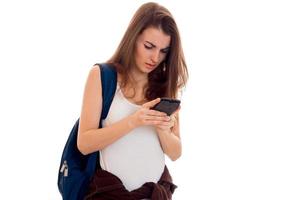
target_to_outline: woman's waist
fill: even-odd
[[[133,152],[129,152],[125,150],[120,152],[107,150],[101,150],[100,153],[100,163],[102,168],[109,171],[116,168],[116,169],[120,170],[122,169],[126,171],[133,171],[134,173],[135,169],[138,169],[143,168],[144,170],[155,171],[163,171],[163,170],[165,163],[165,156],[163,152],[164,151],[156,150],[137,150]]]

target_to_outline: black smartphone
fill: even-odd
[[[167,98],[161,98],[161,101],[155,105],[155,106],[150,109],[153,109],[158,111],[165,112],[169,117],[172,114],[179,108],[180,104],[181,101],[177,99]]]

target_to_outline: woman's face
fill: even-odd
[[[171,36],[167,35],[161,30],[153,27],[149,27],[142,32],[137,39],[136,46],[135,58],[137,69],[143,73],[149,73],[155,69],[165,58],[169,50],[170,40],[171,42]]]

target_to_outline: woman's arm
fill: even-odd
[[[179,115],[178,111],[171,116],[171,120],[170,121],[160,125],[156,126],[156,128],[160,141],[163,150],[168,157],[173,161],[177,160],[181,155],[182,151],[182,148],[180,136],[179,119]]]
[[[83,98],[83,100],[80,118],[77,142],[78,149],[85,155],[96,151],[102,149],[115,141],[129,132],[134,128],[131,124],[131,117],[129,116],[118,122],[110,126],[100,129],[98,128],[100,116],[102,111],[102,96],[101,75],[100,70],[98,65],[94,65],[90,71],[86,83]]]

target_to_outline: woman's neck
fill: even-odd
[[[130,79],[134,79],[132,81],[133,83],[131,84],[134,84],[136,89],[141,89],[145,88],[148,83],[148,74],[140,72],[141,71],[136,70],[132,69],[134,70],[131,70],[129,74],[130,78]]]

